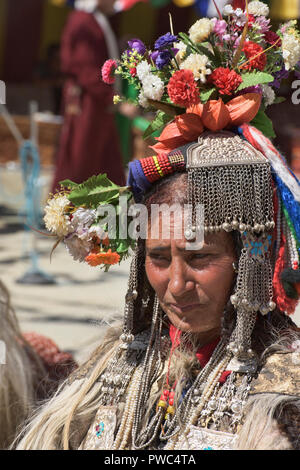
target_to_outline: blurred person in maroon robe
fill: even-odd
[[[56,161],[56,167],[52,190],[59,187],[58,183],[67,178],[75,182],[80,183],[94,174],[107,173],[109,179],[120,185],[125,185],[125,178],[114,112],[113,99],[114,89],[101,81],[101,67],[106,60],[117,54],[117,45],[106,16],[111,15],[114,11],[114,0],[86,0],[87,8],[73,11],[69,17],[62,36],[61,47],[61,65],[62,71],[66,77],[63,94],[63,115],[64,119]],[[84,0],[77,3],[85,5]],[[88,9],[92,2],[92,8]]]

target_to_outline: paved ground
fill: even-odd
[[[82,263],[74,262],[67,253],[63,245],[58,246],[53,255],[51,264],[49,256],[54,241],[50,238],[36,235],[24,231],[21,217],[16,213],[22,206],[22,182],[17,169],[13,168],[9,171],[0,167],[0,277],[10,290],[13,304],[23,331],[34,331],[53,338],[62,350],[72,351],[79,362],[83,360],[100,340],[107,326],[113,319],[122,317],[124,297],[126,291],[129,266],[129,261],[124,262],[120,267],[112,267],[109,273],[105,273],[98,268],[92,268]],[[52,285],[35,285],[21,284],[17,282],[31,269],[33,258],[28,255],[28,251],[33,245],[38,256],[39,270],[53,277],[56,283]],[[48,190],[48,184],[51,178],[52,171],[43,171],[42,185],[44,197]],[[300,327],[300,308],[294,318]]]

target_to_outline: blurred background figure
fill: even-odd
[[[47,48],[46,52],[46,56],[45,60],[40,62],[36,70],[36,76],[35,81],[36,85],[41,86],[48,87],[52,91],[53,111],[55,115],[59,115],[61,111],[62,89],[63,79],[60,67],[60,44],[56,43],[51,43]]]
[[[39,402],[51,396],[60,384],[76,367],[71,355],[67,353],[60,352],[53,341],[36,333],[22,334],[19,325],[18,321],[10,301],[10,295],[4,283],[0,280],[0,424],[0,449],[6,449],[12,442],[15,437],[18,427],[23,425],[25,420]]]
[[[113,88],[103,83],[100,75],[101,65],[109,58],[113,59],[118,58],[119,53],[116,39],[107,17],[114,13],[114,0],[80,0],[75,3],[75,11],[71,13],[63,33],[61,43],[61,69],[66,78],[63,94],[63,108],[64,120],[56,162],[56,167],[53,185],[53,190],[58,187],[58,183],[67,177],[78,183],[95,174],[102,173],[107,173],[108,177],[121,185],[125,185],[125,179],[112,99],[114,92]]]

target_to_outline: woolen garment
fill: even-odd
[[[67,179],[79,183],[96,174],[107,173],[109,179],[120,185],[125,185],[125,179],[112,101],[114,88],[102,82],[101,77],[101,67],[108,58],[108,50],[105,40],[104,33],[93,15],[80,11],[74,11],[70,15],[63,34],[61,44],[61,68],[66,77],[63,93],[63,110],[64,120],[56,160],[56,167],[53,185],[53,192],[58,186],[58,182]]]

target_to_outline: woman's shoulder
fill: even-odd
[[[267,356],[262,367],[257,376],[252,383],[252,387],[251,394],[262,393],[275,393],[279,394],[300,396],[300,341],[295,341],[289,351],[281,351]]]
[[[120,337],[122,333],[122,328],[118,323],[116,325],[108,329],[103,339],[85,362],[69,377],[68,382],[70,384],[76,380],[84,379],[90,376],[92,371],[100,362],[98,361],[103,361],[104,365],[102,372],[104,372],[109,361],[116,353],[118,350],[118,361],[121,361],[125,357],[130,357],[130,360],[136,358],[137,363],[139,363],[148,346],[151,333],[150,328],[147,328],[140,332],[134,335],[134,340],[128,344],[126,348],[122,348],[122,341]],[[164,335],[162,339],[162,345],[166,342],[167,338]]]

